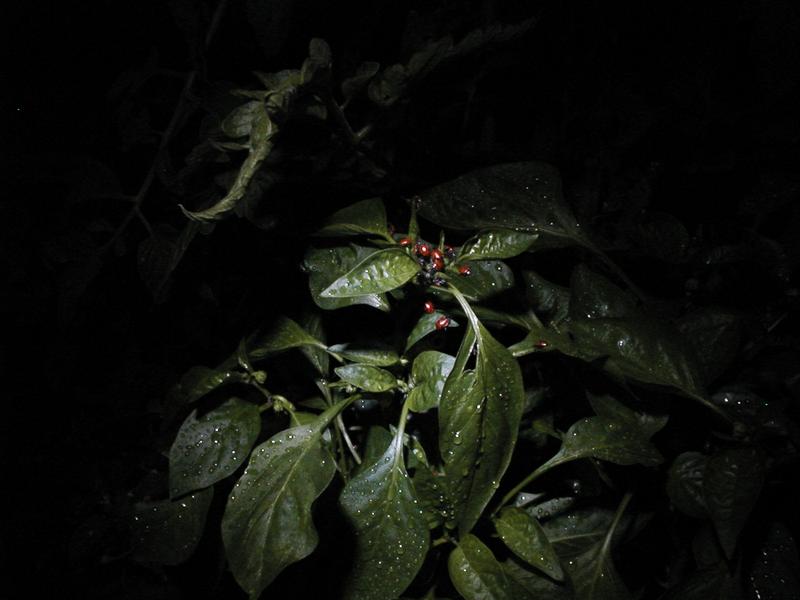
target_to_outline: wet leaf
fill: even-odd
[[[711,456],[708,461],[703,482],[703,490],[707,507],[719,539],[727,557],[731,558],[735,549],[738,537],[759,497],[764,479],[764,457],[758,449],[749,447],[743,447],[723,450]]]
[[[316,345],[303,345],[300,349],[302,353],[306,356],[320,375],[327,376],[329,369],[329,356],[326,350]],[[324,345],[326,340],[325,333],[323,327],[321,315],[312,311],[304,315],[302,322],[302,327],[310,336]]]
[[[246,382],[246,375],[235,371],[211,369],[203,366],[196,366],[191,368],[184,374],[176,388],[172,393],[172,397],[180,404],[189,404],[195,402],[214,390],[226,384]]]
[[[322,298],[349,298],[373,294],[380,294],[400,287],[419,273],[420,268],[416,261],[404,250],[398,247],[392,247],[369,254],[349,271],[338,278],[319,293]]]
[[[507,507],[502,510],[499,516],[493,520],[498,533],[505,544],[512,552],[532,566],[558,581],[563,581],[564,573],[557,556],[539,522],[525,511],[519,508]]]
[[[412,478],[419,502],[429,529],[434,529],[444,524],[448,509],[446,498],[446,479],[442,474],[438,474],[431,468],[422,464],[418,464]]]
[[[150,562],[167,565],[176,565],[186,561],[193,553],[202,535],[205,526],[206,518],[213,494],[213,488],[206,488],[175,501],[143,502],[135,504],[132,526],[133,546],[133,557],[142,562]]]
[[[471,534],[466,534],[461,539],[458,545],[451,553],[448,559],[448,571],[452,582],[458,592],[467,600],[517,600],[513,590],[513,584],[507,576],[502,566],[496,559],[489,548],[476,537]]]
[[[754,554],[758,558],[754,561],[747,578],[751,598],[775,600],[789,600],[800,597],[800,556],[795,539],[786,525],[774,522],[769,525],[764,539]]]
[[[428,528],[403,461],[402,429],[400,429],[383,455],[347,483],[340,496],[340,504],[356,534],[356,544],[352,570],[347,577],[343,598],[355,600],[379,600],[395,598],[403,592],[416,575],[427,553],[429,542]]]
[[[314,347],[325,350],[325,344],[311,335],[293,320],[281,315],[266,332],[257,332],[248,339],[246,343],[248,354],[251,360],[259,360],[271,355],[277,354],[293,348],[300,348],[306,346]]]
[[[478,301],[494,296],[513,288],[514,284],[514,278],[513,273],[506,263],[498,260],[488,260],[484,261],[473,261],[469,263],[471,275],[458,278],[457,286],[468,299]]]
[[[192,411],[183,423],[170,450],[169,485],[171,498],[175,498],[192,491],[208,487],[231,474],[242,464],[259,434],[261,427],[260,413],[257,406],[236,398],[233,398],[198,419],[196,410]]]
[[[393,366],[400,363],[400,356],[395,352],[391,350],[359,348],[351,348],[349,344],[340,344],[329,347],[329,350],[341,356],[345,359],[349,361],[380,367]]]
[[[584,554],[577,557],[570,561],[569,575],[575,591],[576,600],[625,600],[632,597],[618,573],[611,557],[611,545],[600,544],[596,545]]]
[[[665,427],[668,421],[668,416],[664,415],[659,416],[635,412],[611,396],[607,395],[596,395],[587,393],[591,407],[597,415],[618,421],[633,429],[637,429],[643,437],[649,438]]]
[[[315,235],[322,236],[329,236],[333,237],[365,234],[370,235],[375,235],[382,238],[388,235],[385,206],[380,198],[371,198],[359,202],[338,211],[329,218],[326,223]]]
[[[341,298],[324,298],[321,294],[329,285],[349,271],[366,257],[375,252],[374,249],[351,245],[347,247],[340,247],[328,249],[312,249],[306,254],[304,266],[309,275],[309,286],[313,300],[321,309],[332,310],[358,304],[364,304],[385,311],[389,311],[389,305],[384,294],[369,293],[362,296]]]
[[[468,260],[479,260],[512,258],[528,250],[538,239],[538,234],[501,229],[496,229],[483,232],[464,243],[460,250],[457,261],[462,263]]]
[[[310,424],[293,427],[280,432],[254,449],[247,467],[229,496],[222,522],[222,536],[230,568],[237,582],[252,598],[256,598],[285,567],[309,555],[317,545],[318,537],[313,524],[311,510],[313,502],[329,484],[335,471],[334,459],[322,443],[323,430],[341,409],[341,404],[329,409]]]
[[[390,372],[380,368],[369,365],[359,364],[350,364],[336,368],[334,371],[341,380],[361,389],[370,392],[381,392],[388,391],[397,387],[397,378]]]
[[[579,265],[573,271],[570,284],[571,295],[569,303],[569,314],[574,317],[594,319],[599,318],[623,318],[636,311],[636,300],[622,289],[614,284],[606,278],[590,270],[583,265]]]
[[[704,498],[703,483],[707,467],[708,457],[697,452],[687,452],[677,456],[669,470],[666,487],[667,493],[672,503],[683,513],[694,518],[704,518],[708,516],[708,509]]]
[[[425,412],[438,406],[446,380],[453,367],[455,358],[449,355],[435,351],[426,351],[419,354],[414,360],[411,373],[414,385],[408,395],[409,409],[415,412]]]
[[[513,556],[501,563],[508,578],[516,583],[526,593],[517,595],[517,600],[575,600],[574,594],[569,581],[557,582],[530,567],[522,561]]]
[[[532,271],[522,271],[526,298],[530,306],[539,318],[549,325],[556,325],[564,321],[569,314],[570,292],[568,288],[554,284]]]
[[[478,519],[497,488],[511,458],[516,441],[524,402],[524,393],[519,366],[509,351],[492,337],[479,321],[466,303],[461,304],[470,321],[470,328],[464,337],[452,370],[445,384],[439,407],[439,448],[445,464],[453,511],[450,521],[462,533],[468,532]],[[476,350],[475,365],[471,371],[466,367],[474,346]]]
[[[436,331],[435,323],[442,317],[446,316],[443,312],[435,311],[429,314],[424,313],[420,318],[410,333],[407,339],[405,350],[409,349],[416,343],[427,335]],[[453,328],[460,326],[454,319],[450,318],[450,323],[447,328]]]

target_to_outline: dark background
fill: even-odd
[[[702,288],[712,301],[741,310],[762,311],[764,295],[794,285],[798,252],[800,4],[792,1],[674,2],[324,2],[316,0],[271,3],[288,9],[284,19],[246,10],[244,2],[230,2],[206,55],[191,51],[215,5],[210,2],[144,0],[132,3],[111,1],[19,3],[3,16],[6,65],[2,96],[5,186],[0,206],[0,315],[3,329],[0,362],[8,388],[3,400],[5,510],[0,560],[31,597],[132,597],[196,593],[187,575],[171,582],[116,564],[115,532],[96,520],[161,465],[149,453],[161,425],[150,409],[189,366],[219,362],[256,323],[307,300],[304,276],[298,268],[305,243],[300,236],[336,207],[367,195],[357,184],[328,187],[322,178],[282,190],[269,201],[270,229],[265,233],[244,220],[227,220],[191,247],[164,303],[155,304],[137,272],[136,246],[148,233],[134,221],[112,253],[89,275],[80,270],[81,258],[108,239],[127,211],[125,203],[87,198],[86,189],[109,177],[126,193],[135,193],[153,159],[158,130],[166,125],[188,69],[198,67],[197,97],[220,97],[229,87],[255,85],[251,70],[273,71],[301,65],[310,37],[322,37],[331,44],[337,80],[367,59],[387,64],[404,60],[424,42],[450,33],[457,39],[474,28],[537,16],[540,22],[521,39],[433,75],[414,91],[393,140],[390,184],[376,184],[374,190],[398,197],[486,163],[532,159],[549,161],[561,170],[571,203],[613,244],[618,240],[605,224],[635,217],[645,209],[670,213],[707,244],[740,244],[753,230],[782,244],[785,262],[751,260],[733,274],[734,284]],[[178,203],[195,201],[203,195],[190,186],[185,198],[157,180],[142,207],[151,222],[182,226]],[[649,258],[625,264],[653,293],[682,294],[686,270],[671,269],[675,281],[647,280]],[[199,136],[199,120],[188,119],[168,151],[176,170]]]

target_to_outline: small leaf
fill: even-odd
[[[435,323],[442,317],[446,316],[443,312],[436,311],[432,313],[424,313],[420,318],[410,333],[406,343],[405,350],[407,351],[416,343],[427,335],[436,331]],[[460,326],[454,319],[450,318],[450,323],[447,328],[453,328]]]
[[[365,89],[370,81],[380,70],[380,64],[376,62],[363,62],[357,69],[354,75],[343,80],[341,86],[342,94],[347,101],[352,98]]]
[[[202,366],[196,366],[191,368],[184,374],[175,390],[170,394],[181,404],[191,404],[223,385],[245,382],[247,377],[243,374],[235,371],[213,369]]]
[[[591,407],[598,416],[609,418],[625,424],[632,429],[637,429],[644,437],[649,438],[665,427],[668,421],[668,415],[658,416],[635,412],[609,395],[596,395],[587,393]]]
[[[346,273],[334,281],[319,294],[324,298],[346,298],[383,293],[400,287],[410,280],[420,272],[420,266],[402,248],[392,247],[372,253]]]
[[[350,348],[348,344],[340,344],[329,347],[329,351],[333,352],[350,361],[380,367],[393,366],[400,363],[400,356],[395,352],[391,350],[387,350],[356,348]]]
[[[425,412],[438,406],[446,380],[453,367],[455,359],[454,357],[440,352],[432,351],[426,351],[419,354],[414,360],[411,373],[414,385],[408,395],[409,410],[416,412]]]
[[[321,292],[341,276],[348,272],[366,257],[373,253],[373,249],[357,246],[351,246],[326,249],[312,249],[306,254],[304,266],[309,275],[309,286],[313,300],[321,309],[332,310],[358,304],[365,304],[383,311],[388,311],[389,307],[386,297],[382,294],[369,293],[363,296],[342,298],[330,298],[321,296]]]
[[[458,261],[512,258],[528,250],[538,239],[538,234],[499,229],[495,229],[483,232],[464,243],[458,255]]]
[[[260,413],[257,406],[236,398],[232,398],[219,407],[198,418],[196,409],[184,421],[170,450],[169,485],[171,498],[179,497],[188,492],[208,487],[231,474],[242,464],[259,434],[261,427]]]
[[[246,343],[249,357],[253,360],[258,360],[294,348],[308,346],[326,349],[326,345],[308,333],[294,321],[284,316],[280,316],[271,327],[264,333],[258,332],[250,337]]]
[[[367,234],[382,237],[388,235],[385,206],[380,198],[371,198],[359,202],[338,211],[331,216],[323,227],[315,233],[319,236],[331,236],[329,237]]]
[[[360,364],[350,364],[336,368],[334,371],[339,378],[348,383],[365,391],[372,392],[381,392],[388,391],[397,387],[397,378],[390,372],[380,368],[368,365]]]
[[[759,449],[748,447],[723,450],[711,456],[706,466],[703,487],[706,504],[720,542],[728,558],[732,557],[738,537],[759,497],[764,479],[764,459]]]
[[[427,553],[429,542],[428,529],[403,462],[402,430],[400,429],[383,455],[347,483],[340,496],[340,504],[356,534],[356,545],[352,569],[346,581],[343,596],[346,600],[381,600],[394,598],[401,594],[417,574]]]
[[[448,571],[452,582],[458,592],[467,600],[518,600],[512,591],[512,585],[502,566],[496,559],[489,548],[476,537],[471,534],[466,534],[461,539],[458,545],[451,553],[448,559]]]
[[[249,136],[253,127],[253,123],[264,104],[259,101],[250,101],[234,109],[223,121],[221,125],[222,131],[228,136],[232,138],[239,138]]]
[[[507,547],[519,557],[535,568],[540,570],[557,581],[563,581],[564,573],[557,556],[539,522],[520,508],[507,507],[502,510],[499,516],[493,520],[498,533]]]
[[[252,598],[256,598],[285,567],[309,555],[317,545],[318,537],[312,521],[311,509],[313,503],[329,484],[335,471],[335,461],[322,443],[322,432],[341,409],[341,404],[329,409],[310,424],[298,426],[279,432],[253,450],[247,467],[229,496],[222,522],[222,536],[229,565],[237,582]]]
[[[469,300],[480,301],[514,288],[514,274],[505,262],[497,260],[487,260],[470,262],[471,274],[458,280],[458,288]]]
[[[708,457],[697,452],[687,452],[677,456],[669,470],[666,489],[671,502],[683,513],[694,518],[704,518],[708,516],[708,509],[704,498],[703,483],[707,465]]]
[[[148,502],[136,503],[134,511],[132,529],[134,550],[132,555],[136,560],[167,565],[176,565],[186,561],[193,553],[202,535],[205,525],[207,513],[213,496],[213,488],[207,488],[175,501]]]
[[[300,349],[312,364],[320,375],[324,377],[328,375],[329,369],[329,355],[325,349],[315,345],[303,345]],[[314,312],[310,312],[304,315],[302,322],[303,329],[312,337],[320,342],[324,345],[326,338],[323,327],[321,315]]]

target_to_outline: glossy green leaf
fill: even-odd
[[[455,359],[451,356],[437,351],[426,351],[419,354],[414,360],[411,373],[414,386],[409,393],[407,399],[410,409],[415,412],[425,412],[438,406],[446,380],[453,367]]]
[[[387,448],[394,438],[394,436],[387,428],[380,426],[372,426],[368,429],[365,441],[361,448],[361,464],[356,467],[354,474],[362,472],[376,462],[383,455]]]
[[[315,235],[322,236],[342,236],[368,234],[384,237],[388,235],[385,206],[380,198],[370,198],[356,203],[340,210],[333,214]]]
[[[469,173],[435,187],[421,194],[419,214],[438,225],[452,229],[473,230],[488,228],[505,227],[524,232],[538,232],[582,243],[583,237],[579,226],[562,196],[560,176],[555,168],[548,164],[537,162],[521,162],[496,165]]]
[[[496,559],[489,548],[475,536],[471,534],[465,534],[460,540],[458,545],[451,553],[448,559],[448,571],[452,582],[458,592],[467,600],[518,600],[514,594],[512,584],[502,566]]]
[[[471,274],[465,277],[458,276],[457,286],[468,299],[478,301],[488,298],[509,290],[514,287],[514,278],[513,273],[506,263],[498,260],[487,260],[483,261],[473,261],[469,263]]]
[[[252,120],[252,126],[250,134],[250,145],[249,154],[240,168],[236,177],[227,194],[212,206],[204,210],[198,211],[190,211],[181,206],[181,209],[187,217],[193,220],[203,222],[210,222],[217,221],[229,215],[238,205],[247,191],[249,184],[273,148],[273,139],[279,130],[270,118],[263,103],[259,103]]]
[[[425,313],[421,316],[408,336],[405,348],[406,351],[423,338],[436,331],[435,324],[437,320],[446,315],[439,311],[435,311],[429,314]],[[450,317],[450,323],[447,328],[454,328],[459,327],[459,323]]]
[[[446,479],[442,473],[435,472],[432,468],[422,464],[418,464],[412,478],[419,502],[429,529],[434,529],[443,525],[448,515],[449,508],[446,497]]]
[[[379,349],[357,348],[351,348],[349,344],[339,344],[329,347],[329,350],[349,361],[380,367],[394,366],[400,363],[400,356],[395,352],[391,350]]]
[[[573,510],[567,513],[556,516],[543,522],[542,526],[551,544],[563,562],[586,553],[596,544],[603,541],[613,521],[614,512],[606,509],[587,507]],[[620,534],[625,528],[620,527],[616,535]],[[622,519],[627,524],[628,520]]]
[[[388,391],[397,387],[397,378],[390,372],[380,368],[369,365],[359,364],[349,364],[334,369],[334,371],[341,380],[365,391],[372,392],[381,392]]]
[[[641,435],[648,438],[664,428],[668,421],[668,416],[664,415],[659,416],[635,412],[611,396],[607,395],[596,395],[587,393],[590,404],[597,415],[618,421],[626,425],[630,428],[638,430]]]
[[[254,449],[247,467],[229,496],[222,522],[222,536],[230,568],[237,582],[252,598],[256,598],[285,567],[309,555],[317,545],[318,537],[312,521],[311,505],[329,484],[335,471],[335,461],[321,441],[323,430],[342,408],[338,405],[329,409],[310,424],[293,427],[280,432]]]
[[[525,288],[525,295],[528,303],[542,321],[549,325],[558,324],[564,321],[569,314],[570,292],[568,288],[554,284],[532,271],[523,271],[522,276]]]
[[[510,580],[515,582],[525,593],[517,593],[517,600],[575,600],[570,581],[558,582],[530,567],[524,562],[513,556],[502,562],[503,569]]]
[[[223,121],[221,125],[222,131],[228,136],[232,138],[237,138],[249,136],[252,130],[253,123],[262,107],[264,103],[257,101],[250,101],[234,109]]]
[[[571,294],[569,305],[570,315],[574,317],[594,319],[599,318],[624,318],[636,310],[636,300],[622,289],[604,277],[590,270],[583,265],[578,265],[573,271],[570,284]]]
[[[169,457],[169,487],[171,498],[182,496],[188,492],[208,487],[231,474],[242,464],[259,434],[261,427],[260,413],[257,406],[236,398],[233,398],[198,419],[196,410],[192,411],[183,423],[170,450]]]
[[[266,332],[257,332],[247,340],[246,345],[249,357],[253,360],[259,360],[271,355],[279,353],[294,348],[309,346],[325,349],[327,347],[321,341],[315,338],[294,321],[281,315]]]
[[[570,561],[569,575],[574,589],[576,600],[625,600],[633,598],[618,573],[611,556],[611,546],[601,543],[596,545],[584,554],[577,557]]]
[[[708,457],[697,452],[686,452],[676,457],[668,472],[666,490],[672,504],[686,515],[697,518],[704,518],[708,516],[708,509],[706,505],[703,489]]]
[[[419,264],[403,249],[398,247],[391,247],[370,254],[357,264],[349,271],[338,278],[319,293],[322,298],[348,298],[373,294],[380,294],[402,286],[418,274],[420,270]]]
[[[347,483],[340,496],[340,504],[356,535],[356,544],[351,572],[347,576],[343,598],[347,600],[382,600],[395,598],[403,592],[416,575],[427,553],[429,542],[428,528],[403,461],[402,428],[381,456]]]
[[[501,259],[514,257],[528,250],[538,239],[538,234],[504,229],[495,229],[485,231],[465,242],[461,248],[457,259],[459,263],[471,260]]]
[[[538,521],[524,510],[513,507],[507,507],[502,510],[499,516],[494,519],[495,528],[506,546],[519,557],[535,568],[540,570],[557,581],[563,581],[564,573],[558,558],[545,533]]]
[[[368,293],[362,296],[341,298],[332,298],[324,297],[320,294],[332,283],[345,274],[369,255],[375,252],[374,249],[351,245],[352,246],[326,249],[312,249],[307,252],[304,263],[304,267],[309,274],[309,285],[313,301],[322,309],[331,310],[358,304],[364,304],[385,311],[389,311],[389,305],[384,294]]]
[[[193,553],[203,533],[207,514],[213,495],[213,488],[206,488],[175,501],[143,502],[135,504],[132,524],[133,556],[136,560],[167,565],[175,565],[186,561]]]
[[[329,369],[329,356],[325,348],[315,345],[304,345],[300,347],[301,352],[305,355],[320,375],[327,376]],[[324,345],[326,340],[325,333],[323,327],[321,315],[313,312],[306,313],[302,320],[302,327],[310,336]]]
[[[452,371],[445,384],[439,407],[439,446],[446,468],[454,514],[450,522],[465,534],[473,527],[497,488],[511,458],[516,441],[524,402],[524,393],[519,366],[509,351],[492,337],[479,321],[466,303],[461,303],[470,320],[470,327],[462,342]],[[476,350],[475,365],[471,371],[466,367],[474,346]]]
[[[182,377],[178,385],[171,395],[179,404],[189,404],[195,402],[209,393],[225,385],[233,383],[240,383],[246,381],[246,375],[235,371],[211,369],[203,366],[196,366],[189,369]]]
[[[728,559],[732,557],[738,537],[759,497],[763,483],[765,467],[763,454],[754,447],[742,447],[723,450],[711,456],[706,467],[703,488],[706,504],[719,539]]]

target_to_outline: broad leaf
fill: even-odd
[[[439,448],[446,467],[454,513],[450,524],[457,526],[462,534],[471,530],[495,491],[510,461],[516,441],[524,402],[524,393],[519,365],[508,350],[494,339],[477,319],[467,304],[462,301],[462,308],[470,320],[470,327],[462,342],[452,371],[446,382],[439,407]],[[466,367],[474,346],[476,350],[475,365],[471,371]]]
[[[373,249],[352,245],[348,247],[340,247],[328,249],[311,249],[305,256],[304,267],[309,274],[309,286],[313,300],[321,309],[332,310],[358,304],[365,304],[384,311],[390,310],[388,303],[384,294],[369,293],[362,296],[341,298],[330,298],[321,296],[321,292],[337,279],[349,271],[366,257],[375,252]]]
[[[326,223],[315,235],[322,236],[329,236],[333,237],[340,236],[367,234],[375,235],[382,238],[388,235],[385,206],[380,198],[371,198],[356,203],[338,211],[329,218]]]
[[[579,265],[573,271],[570,284],[571,294],[569,305],[570,316],[593,319],[598,318],[624,318],[636,310],[636,300],[619,287],[604,277],[591,271],[583,265]]]
[[[321,341],[315,338],[294,321],[284,316],[279,316],[270,329],[263,333],[259,331],[246,341],[246,345],[249,356],[253,361],[294,348],[309,346],[323,349],[327,348]]]
[[[403,461],[403,432],[401,427],[383,455],[348,482],[341,494],[340,504],[356,534],[356,543],[352,570],[347,577],[343,598],[351,600],[379,600],[395,598],[403,592],[416,575],[427,553],[429,542],[428,528]]]
[[[254,449],[247,467],[231,493],[222,519],[222,536],[229,564],[236,581],[252,598],[256,598],[285,567],[309,555],[317,545],[318,537],[313,524],[311,510],[314,501],[329,484],[335,471],[334,459],[322,443],[322,431],[341,409],[341,404],[329,409],[310,424],[297,426],[280,432]]]
[[[170,393],[172,397],[181,404],[189,404],[198,400],[221,386],[232,383],[246,382],[246,375],[235,371],[211,369],[203,366],[194,366],[184,374],[175,390]]]
[[[787,599],[800,597],[800,555],[798,551],[798,546],[789,528],[784,524],[773,522],[768,526],[764,540],[760,545],[755,554],[760,559],[754,561],[746,580],[749,584],[750,598],[777,599]]]
[[[382,392],[394,389],[397,385],[397,378],[390,372],[380,368],[369,365],[359,364],[350,364],[336,368],[334,371],[341,380],[365,391],[372,392]]]
[[[508,578],[516,583],[525,592],[517,595],[516,600],[576,600],[569,581],[558,582],[544,575],[539,571],[533,569],[515,556],[511,556],[501,564]]]
[[[618,573],[611,557],[611,545],[599,543],[583,554],[569,561],[569,574],[575,593],[576,600],[626,600],[632,597]]]
[[[610,418],[626,425],[632,429],[637,429],[643,437],[649,438],[666,426],[668,419],[666,415],[658,416],[635,412],[609,395],[596,395],[588,393],[589,402],[595,412],[598,416]]]
[[[393,366],[400,363],[400,356],[395,352],[390,350],[359,348],[352,348],[347,344],[340,344],[328,347],[328,350],[336,354],[349,361],[380,367]]]
[[[528,250],[538,239],[538,234],[504,229],[496,229],[483,232],[464,243],[458,255],[458,261],[497,259],[512,258]]]
[[[404,250],[398,247],[391,247],[368,255],[348,272],[338,278],[319,293],[322,298],[349,298],[373,294],[378,294],[390,291],[402,286],[419,273],[420,268],[416,261]]]
[[[737,315],[719,309],[705,308],[691,313],[682,318],[676,325],[695,351],[700,364],[704,383],[710,383],[722,375],[735,359],[741,342],[741,318]]]
[[[261,427],[260,413],[257,406],[236,398],[232,398],[219,407],[207,413],[198,419],[196,410],[192,411],[182,425],[170,450],[169,483],[171,497],[175,498],[188,492],[208,487],[231,474],[242,464],[259,434]]]
[[[406,351],[416,343],[427,335],[437,330],[435,325],[438,320],[447,315],[435,310],[432,314],[424,313],[420,318],[408,336],[405,348]],[[459,325],[454,319],[450,318],[449,328],[459,327]]]
[[[476,537],[471,534],[465,534],[460,540],[458,545],[451,553],[448,559],[448,571],[452,582],[458,592],[467,600],[517,600],[512,582],[508,577],[502,566],[496,559],[489,548]]]
[[[564,573],[556,554],[539,522],[525,511],[519,508],[507,507],[502,510],[499,516],[494,519],[494,524],[500,537],[512,552],[535,568],[540,570],[557,581],[563,581]]]
[[[514,285],[514,278],[513,273],[506,263],[498,260],[483,260],[469,263],[471,274],[465,277],[459,277],[457,283],[459,290],[470,300],[480,301],[512,289]]]
[[[319,374],[324,377],[328,375],[329,369],[329,356],[326,349],[320,347],[316,345],[303,345],[300,349],[303,354],[307,357]],[[323,327],[321,315],[312,311],[303,316],[302,325],[304,329],[310,336],[324,345],[326,338]]]
[[[704,518],[709,515],[704,496],[703,483],[707,467],[708,457],[697,452],[687,452],[677,456],[669,470],[666,488],[667,493],[673,505],[686,515],[697,518]]]
[[[532,271],[522,271],[522,277],[524,282],[526,299],[539,318],[549,325],[556,325],[564,321],[567,317],[569,312],[570,292],[568,288],[554,284]]]
[[[136,560],[167,565],[175,565],[186,561],[193,553],[202,535],[205,525],[206,517],[213,495],[213,488],[206,488],[175,501],[145,502],[135,504],[132,526],[133,546],[133,556]]]
[[[341,92],[345,99],[349,100],[365,89],[371,79],[377,74],[380,69],[380,64],[376,62],[364,62],[358,67],[353,75],[343,80],[341,86]]]
[[[728,559],[732,557],[738,537],[759,496],[764,479],[764,458],[760,451],[755,448],[744,447],[723,450],[711,456],[706,467],[703,487],[705,500],[719,539]]]
[[[414,385],[408,395],[409,409],[415,412],[424,412],[438,406],[446,380],[454,365],[454,357],[437,351],[426,351],[419,354],[414,360],[411,373]]]
[[[262,102],[254,100],[239,106],[235,109],[222,121],[221,128],[226,135],[232,138],[240,138],[251,135],[253,124],[263,106]]]

